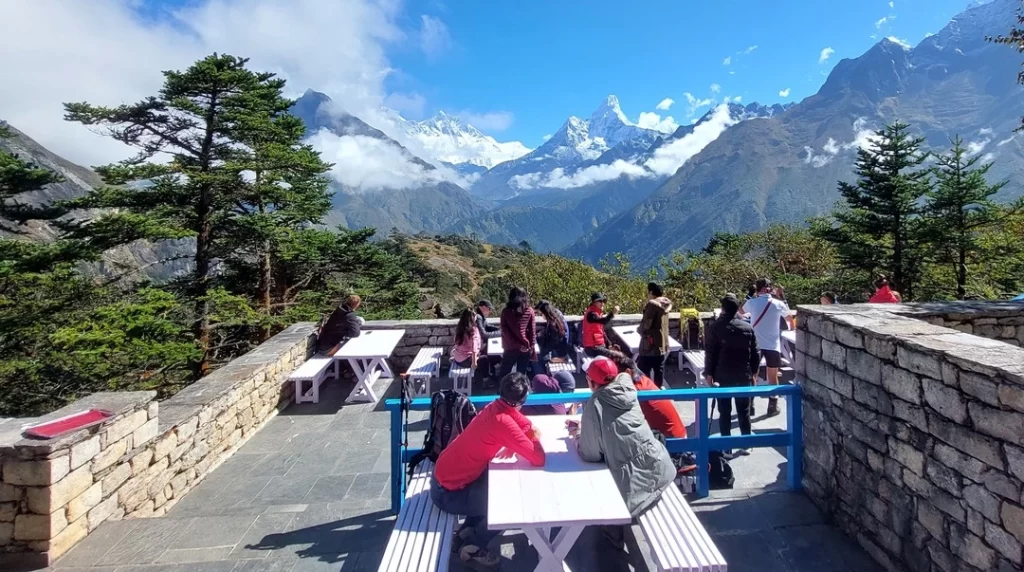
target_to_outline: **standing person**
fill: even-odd
[[[766,278],[761,278],[755,284],[758,296],[745,302],[744,307],[750,316],[751,324],[757,338],[757,345],[766,364],[767,378],[768,383],[772,385],[778,385],[781,362],[781,322],[789,315],[790,311],[786,303],[772,296],[772,282]],[[777,398],[769,398],[767,416],[779,415]]]
[[[316,348],[318,353],[333,355],[340,345],[355,337],[360,336],[363,320],[356,313],[361,304],[361,298],[354,294],[347,297],[343,303],[333,311],[321,328],[318,334]]]
[[[542,300],[537,304],[536,309],[545,319],[546,325],[542,334],[538,336],[539,354],[542,372],[547,372],[547,363],[553,359],[563,361],[569,357],[571,349],[568,323],[561,312],[547,300]]]
[[[898,293],[892,290],[887,275],[881,274],[876,277],[874,284],[876,291],[869,300],[870,303],[901,303],[901,298]]]
[[[819,299],[820,305],[833,305],[837,303],[836,301],[837,299],[835,294],[830,291],[826,291],[821,294]]]
[[[500,377],[505,378],[515,366],[516,371],[526,375],[531,361],[537,360],[536,349],[536,336],[535,313],[529,302],[527,294],[523,288],[517,286],[510,289],[506,306],[502,311],[500,321],[500,329],[503,349],[503,353],[500,369]]]
[[[673,484],[676,474],[675,466],[665,446],[656,439],[642,412],[630,372],[621,372],[614,362],[607,358],[598,358],[591,363],[587,371],[588,383],[593,392],[585,407],[580,424],[566,423],[571,435],[578,439],[577,452],[584,461],[607,464],[630,514],[635,517],[656,503],[665,489]],[[624,544],[625,526],[603,526],[601,531],[609,541],[621,549]]]
[[[481,345],[481,339],[479,331],[474,322],[474,314],[470,309],[464,310],[456,327],[455,340],[451,355],[453,363],[461,367],[477,368]]]
[[[605,316],[604,311],[606,297],[601,293],[592,293],[591,298],[591,303],[585,312],[582,327],[582,345],[586,356],[592,358],[603,356],[607,356],[609,351],[604,326],[612,321],[620,309],[617,305]]]
[[[668,315],[672,307],[671,301],[663,295],[663,291],[660,285],[650,282],[647,288],[648,299],[644,307],[642,320],[637,330],[641,338],[637,363],[640,372],[651,377],[658,388],[664,387],[664,367],[668,355],[669,321]]]
[[[497,569],[501,558],[487,550],[487,543],[501,532],[487,529],[488,487],[488,467],[491,460],[503,449],[518,455],[534,466],[543,466],[547,458],[539,440],[539,435],[520,410],[529,392],[529,383],[524,373],[515,373],[501,379],[498,398],[483,408],[462,432],[441,452],[433,471],[430,493],[433,503],[442,510],[457,515],[465,515],[465,521],[457,532],[453,548],[462,562],[478,568]]]
[[[758,343],[755,331],[750,324],[738,317],[739,303],[735,295],[730,293],[721,300],[721,313],[706,335],[706,351],[704,375],[709,386],[732,387],[749,386],[752,381],[756,382],[761,356],[758,350]],[[736,407],[741,435],[751,435],[751,416],[748,398],[735,398]],[[731,435],[732,399],[717,399],[719,413],[719,434],[724,435]],[[746,449],[741,449],[740,453],[746,453]]]
[[[487,320],[494,311],[494,307],[488,299],[482,299],[477,304],[475,310],[475,322],[481,338],[481,351],[483,366],[478,368],[475,373],[474,381],[483,382],[485,388],[493,388],[495,384],[493,380],[495,373],[495,362],[500,362],[500,356],[492,356],[487,354],[487,339],[500,336],[500,327],[488,324]]]

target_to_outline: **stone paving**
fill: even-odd
[[[342,405],[351,385],[330,382],[322,387],[320,404],[293,406],[272,420],[162,518],[108,521],[53,566],[60,572],[235,572],[376,571],[395,519],[390,513],[389,417],[381,405]],[[709,497],[692,505],[729,563],[730,572],[873,572],[880,569],[858,546],[829,524],[803,495],[785,491],[786,460],[781,450],[759,449],[732,462],[737,479],[735,490],[716,491]],[[588,529],[569,554],[569,565],[576,570],[653,570],[643,536],[637,528],[625,555],[607,551]],[[504,571],[533,570],[538,556],[520,532],[500,537]],[[769,431],[784,427],[785,415],[755,422],[755,431]],[[426,413],[410,413],[414,429],[423,432]],[[693,405],[680,402],[679,408],[692,429]],[[678,388],[685,383],[673,370],[669,382]],[[410,438],[411,443],[421,442],[421,432]],[[758,407],[762,415],[767,402],[759,399]]]

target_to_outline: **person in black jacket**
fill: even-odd
[[[721,301],[721,313],[706,336],[706,351],[704,375],[709,386],[732,387],[751,386],[752,379],[755,383],[760,363],[760,355],[752,326],[737,316],[740,306],[735,294],[729,293]],[[718,399],[719,417],[719,433],[724,436],[731,435],[732,404],[730,399]],[[741,433],[748,436],[751,432],[751,422],[748,398],[735,398],[737,413]],[[744,455],[745,449],[738,452]]]
[[[499,361],[501,356],[487,356],[487,339],[500,336],[500,327],[488,324],[487,320],[494,310],[493,304],[488,299],[482,299],[476,304],[475,322],[481,338],[482,345],[475,376],[475,382],[483,382],[486,387],[493,387],[495,383],[488,383],[494,375],[494,365]]]
[[[320,329],[317,339],[317,353],[333,354],[340,345],[352,338],[359,336],[363,320],[356,313],[361,303],[361,298],[354,294],[347,297],[344,303],[334,311]]]

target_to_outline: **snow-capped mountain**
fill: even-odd
[[[429,158],[453,166],[458,170],[466,172],[479,172],[506,161],[512,160],[529,153],[530,149],[518,141],[500,142],[494,138],[483,133],[471,125],[462,121],[456,116],[440,111],[432,118],[422,121],[409,121],[393,110],[386,110],[387,114],[393,119],[400,128],[421,144]],[[459,167],[466,164],[465,170]]]

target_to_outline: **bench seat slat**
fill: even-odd
[[[676,486],[671,484],[663,493],[657,504],[640,517],[640,523],[654,554],[657,565],[662,572],[727,572],[727,565],[720,552]]]
[[[306,361],[293,372],[289,375],[289,380],[293,381],[298,380],[314,380],[324,372],[332,363],[334,358],[330,357],[313,357]]]
[[[686,524],[687,530],[689,531],[688,538],[694,542],[693,547],[698,553],[702,563],[706,563],[708,572],[727,572],[726,563],[724,558],[695,514],[679,491],[675,489],[672,493],[664,495],[669,511]]]
[[[397,518],[379,568],[379,572],[447,572],[450,556],[451,538],[458,515],[447,514],[436,507],[430,497],[430,484],[433,464],[425,460],[417,469],[410,481],[405,503]]]

